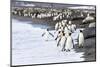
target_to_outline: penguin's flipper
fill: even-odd
[[[79,33],[78,35],[77,41],[79,44]]]
[[[57,40],[58,36],[54,39]]]
[[[65,49],[67,38],[66,39],[64,43],[63,47],[64,51]]]
[[[45,34],[44,32],[42,35],[42,38]]]
[[[73,48],[75,48],[74,41],[72,38]]]
[[[74,46],[74,40],[72,38],[72,42]]]
[[[57,48],[58,47],[61,40],[61,38],[60,38],[57,44]]]
[[[49,34],[53,37],[55,36],[53,34],[49,32]]]

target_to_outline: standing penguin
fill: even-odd
[[[60,45],[61,51],[65,51],[65,47],[66,39],[64,31],[62,31],[62,36],[60,41]]]
[[[46,29],[44,33],[41,35],[44,36],[46,41],[48,41],[49,37],[50,34],[53,38],[55,36],[53,34],[49,32],[49,29]]]
[[[79,46],[78,44],[79,48],[82,47],[83,49],[84,40],[84,36],[82,31],[81,29],[78,37],[78,42]]]
[[[54,39],[57,40],[57,48],[60,44],[60,43],[62,35],[62,31],[58,31],[57,37]]]
[[[73,48],[74,44],[73,40],[71,36],[71,33],[69,33],[69,37],[68,35],[66,42],[65,47],[66,52],[71,50]]]

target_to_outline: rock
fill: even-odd
[[[83,48],[78,48],[78,45],[75,45],[75,51],[78,52],[84,52],[84,56],[81,58],[85,58],[84,62],[85,61],[95,61],[96,59],[96,37],[92,37],[92,38],[85,39],[84,45]]]
[[[96,37],[91,37],[93,38],[89,38],[85,40],[84,47],[85,51],[84,55],[85,61],[95,61],[96,59]]]
[[[90,23],[88,27],[96,27],[96,26],[95,22],[91,23]]]
[[[89,16],[85,18],[82,22],[84,24],[85,23],[89,23],[95,21],[95,18],[91,16]]]
[[[84,29],[83,33],[84,35],[85,40],[86,39],[94,37],[96,37],[96,28],[95,27],[92,27]]]

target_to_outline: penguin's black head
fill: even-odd
[[[82,30],[79,31],[82,32]]]
[[[47,30],[48,31],[49,31],[48,27]]]
[[[63,33],[63,36],[65,36],[65,33]]]
[[[61,29],[61,28],[62,27],[58,28]]]
[[[64,33],[64,31],[61,32]]]
[[[71,33],[69,33],[69,36],[71,36]]]
[[[62,31],[57,32],[60,33]]]

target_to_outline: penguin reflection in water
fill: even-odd
[[[44,35],[45,40],[48,41],[49,37],[50,36],[54,37],[55,36],[51,33],[50,32],[48,28],[47,28],[42,35],[42,38]]]
[[[84,36],[82,31],[81,29],[78,37],[78,42],[79,46],[78,44],[79,48],[83,48],[84,40]]]

